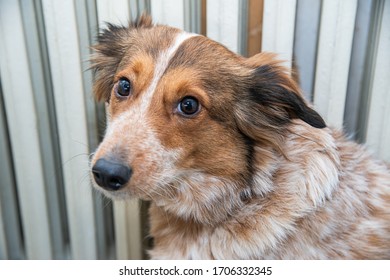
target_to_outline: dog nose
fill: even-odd
[[[120,163],[114,162],[109,161],[103,158],[97,161],[94,165],[92,171],[95,180],[98,185],[108,190],[114,191],[118,190],[126,184],[129,180],[132,174],[131,168],[127,166]]]

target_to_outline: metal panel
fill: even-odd
[[[9,258],[8,250],[8,246],[5,234],[5,228],[6,230],[5,223],[5,218],[3,218],[4,214],[3,213],[3,207],[4,209],[3,203],[1,200],[1,195],[0,198],[0,260],[4,260]]]
[[[45,191],[48,198],[47,202],[49,209],[50,228],[53,242],[52,246],[53,258],[60,259],[66,258],[64,253],[66,244],[69,239],[67,226],[67,220],[65,206],[65,199],[63,190],[62,171],[61,160],[58,139],[58,133],[56,127],[56,119],[50,74],[50,69],[47,57],[48,56],[45,37],[42,10],[39,1],[22,0],[21,4],[27,48],[32,83],[38,121],[37,126],[39,133],[41,150],[45,152],[41,155],[43,159],[42,163],[45,181]]]
[[[239,12],[238,23],[238,53],[239,53],[243,56],[247,56],[248,52],[248,24],[249,26],[248,17],[248,9],[249,9],[247,0],[240,0],[239,3],[239,7],[238,14]]]
[[[138,18],[136,17],[144,13],[149,14],[151,14],[151,7],[150,0],[130,0],[130,10],[131,14],[130,18],[133,19]]]
[[[77,25],[74,2],[70,0],[60,1],[43,0],[43,7],[53,84],[54,93],[63,166],[65,188],[70,234],[72,259],[96,259],[98,255],[94,203],[89,179],[88,156],[89,152],[87,131],[86,106],[83,93],[83,88],[82,72]]]
[[[184,29],[184,4],[183,0],[167,0],[163,1],[157,0],[151,0],[151,14],[155,23],[166,24],[180,29]]]
[[[53,258],[52,245],[52,238],[50,226],[50,210],[47,203],[48,198],[45,189],[45,180],[43,168],[44,152],[41,148],[38,127],[39,122],[30,71],[26,40],[24,34],[21,10],[19,1],[9,1],[1,0],[0,5],[0,39],[0,59],[1,73],[7,117],[15,168],[24,234],[26,251],[28,259],[49,259]]]
[[[330,0],[323,2],[321,17],[320,30],[315,81],[314,103],[317,110],[325,119],[329,125],[341,128],[343,124],[344,110],[346,96],[348,76],[352,44],[354,26],[357,7],[357,0]]]
[[[184,0],[184,28],[187,32],[191,32],[199,34],[201,33],[201,8],[202,2],[197,0]]]
[[[359,0],[358,5],[353,40],[351,55],[351,61],[349,69],[347,92],[344,115],[344,127],[347,133],[355,139],[358,128],[359,115],[363,112],[360,111],[360,103],[362,99],[361,96],[368,92],[364,92],[364,83],[366,75],[368,74],[366,64],[368,47],[372,42],[369,41],[371,17],[370,16],[372,11],[373,1],[371,0]]]
[[[313,96],[314,87],[315,67],[317,51],[317,45],[319,28],[321,5],[321,0],[297,0],[297,7],[295,27],[294,48],[293,60],[297,68],[300,85],[306,98],[311,101]]]
[[[369,44],[367,45],[366,62],[364,66],[364,74],[363,76],[361,93],[359,103],[359,110],[357,126],[356,133],[356,139],[361,142],[366,142],[366,133],[368,124],[368,120],[370,104],[371,92],[373,85],[373,78],[375,74],[376,61],[379,42],[380,36],[381,26],[385,0],[380,0],[378,1],[373,1],[373,4],[371,8],[370,21],[370,25],[368,33],[368,40]]]
[[[23,248],[21,231],[17,198],[15,191],[16,187],[12,163],[11,147],[10,147],[7,124],[5,114],[1,88],[0,84],[0,156],[1,160],[0,177],[1,178],[0,185],[0,260],[5,259],[23,259]]]
[[[90,65],[89,60],[91,53],[91,45],[95,44],[95,39],[98,32],[98,26],[96,12],[97,14],[96,6],[94,5],[94,1],[89,0],[87,1],[75,1],[77,26],[78,30],[78,37],[80,49],[80,53],[82,74],[86,109],[87,117],[88,143],[91,151],[95,150],[99,142],[99,128],[97,124],[97,120],[98,108],[94,101],[92,93],[92,73],[89,69]]]
[[[139,8],[139,0],[129,0],[130,12],[130,19],[133,19],[138,18],[136,17],[142,13],[142,10],[140,13]]]
[[[390,0],[385,0],[383,1],[379,1],[383,8],[380,22],[378,47],[376,53],[374,70],[372,80],[372,86],[370,90],[370,97],[368,121],[367,125],[366,140],[367,144],[375,150],[378,156],[388,161],[390,161],[390,88],[390,81],[389,77],[390,69]]]
[[[280,59],[285,60],[284,66],[291,68],[294,38],[295,15],[296,7],[296,0],[265,0],[264,3],[263,26],[262,41],[262,51],[268,51],[277,53]]]
[[[117,0],[113,1],[109,0],[96,0],[98,14],[99,26],[100,28],[104,28],[106,22],[127,26],[129,18],[130,9],[128,0]]]
[[[232,51],[237,52],[241,49],[239,45],[239,35],[240,25],[239,16],[240,4],[240,0],[214,0],[212,1],[207,1],[207,36],[212,39],[217,41],[224,45]]]
[[[141,228],[140,201],[136,200],[131,201],[116,201],[114,204],[114,209],[116,225],[117,259],[142,259],[142,243]]]

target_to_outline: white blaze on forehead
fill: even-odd
[[[168,49],[161,53],[157,61],[155,66],[154,73],[152,81],[150,85],[143,94],[142,97],[141,108],[140,112],[145,112],[149,105],[153,95],[156,89],[157,85],[168,66],[169,62],[174,55],[177,50],[184,41],[190,38],[199,35],[192,33],[188,33],[183,31],[178,34],[173,43]]]
[[[160,80],[168,66],[169,63],[172,58],[177,50],[185,40],[195,36],[199,36],[198,34],[188,33],[183,31],[178,34],[170,47],[162,52],[158,58],[155,65],[153,77],[151,82],[149,86],[141,95],[141,101],[137,108],[132,108],[124,112],[113,120],[112,121],[108,119],[106,135],[107,136],[116,131],[118,126],[121,126],[133,117],[137,117],[138,120],[146,121],[145,114],[151,102],[153,95]]]

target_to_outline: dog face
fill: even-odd
[[[135,197],[153,201],[166,210],[183,218],[191,218],[198,222],[211,223],[222,221],[255,192],[264,195],[268,189],[251,190],[251,181],[256,180],[252,165],[266,164],[253,157],[254,144],[279,150],[282,142],[286,127],[292,118],[299,118],[313,126],[320,128],[326,126],[320,116],[306,105],[296,85],[271,54],[262,54],[249,59],[242,58],[219,44],[202,36],[187,33],[174,28],[152,24],[150,18],[144,16],[128,27],[109,26],[101,33],[92,62],[96,74],[94,92],[97,99],[106,101],[108,125],[104,139],[96,151],[91,163],[95,186],[111,198],[124,198]]]

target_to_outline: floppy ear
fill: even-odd
[[[272,139],[283,137],[287,124],[291,122],[291,119],[298,118],[304,121],[310,125],[317,128],[322,128],[326,127],[325,122],[317,112],[310,108],[303,98],[297,85],[292,79],[284,67],[280,65],[280,62],[274,59],[274,55],[264,53],[248,60],[248,65],[253,69],[248,77],[247,86],[243,96],[237,102],[236,116],[239,128],[246,134],[253,139],[257,140],[276,141]]]
[[[94,72],[95,79],[94,84],[94,92],[95,98],[99,101],[108,101],[113,84],[113,80],[118,66],[124,56],[129,44],[129,33],[136,28],[149,28],[153,26],[151,17],[144,14],[133,22],[129,23],[129,27],[115,25],[108,23],[106,28],[102,30],[98,36],[98,43],[91,48],[96,52],[91,57],[91,68]]]

